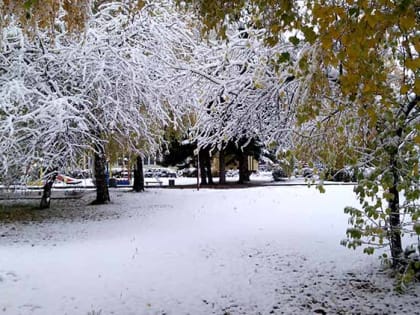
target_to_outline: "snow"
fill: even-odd
[[[377,256],[367,256],[358,251],[348,250],[339,244],[345,233],[348,218],[343,212],[344,206],[357,206],[351,186],[329,186],[325,194],[300,186],[280,186],[228,190],[154,189],[139,194],[112,190],[112,204],[101,206],[85,206],[94,196],[89,194],[84,200],[54,201],[50,211],[55,214],[52,218],[33,222],[4,223],[0,227],[0,313],[9,314],[266,314],[358,313],[419,314],[418,286],[401,296],[392,291],[392,280],[382,271]]]
[[[145,6],[141,12],[133,15],[129,4],[115,3],[100,5],[87,22],[83,37],[71,36],[66,29],[55,29],[54,41],[50,39],[54,30],[39,28],[35,37],[30,36],[13,23],[4,29],[5,38],[1,38],[0,101],[0,170],[3,183],[14,183],[23,176],[28,177],[32,172],[39,173],[39,165],[46,169],[79,167],[80,158],[88,151],[100,153],[109,140],[130,152],[143,155],[155,153],[164,141],[162,128],[171,124],[174,130],[187,109],[183,98],[191,98],[186,92],[183,96],[176,78],[180,75],[172,66],[177,58],[175,53],[192,39],[185,33],[186,27],[169,3]]]

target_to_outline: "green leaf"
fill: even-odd
[[[304,33],[305,38],[308,42],[312,44],[316,41],[317,37],[317,36],[312,27],[303,27],[302,29],[303,35]]]
[[[413,229],[417,235],[420,235],[420,223],[415,223],[413,227]]]
[[[356,239],[360,239],[362,237],[362,233],[359,229],[355,228],[348,228],[346,234],[348,235],[352,238]]]
[[[276,36],[269,36],[266,40],[266,41],[268,45],[273,46],[277,44],[278,42],[278,37]]]
[[[303,71],[307,71],[309,67],[308,61],[307,58],[308,57],[304,57],[299,60],[299,68]]]
[[[359,11],[360,11],[358,7],[353,7],[349,9],[349,15],[351,16],[355,16],[355,17],[359,15]]]
[[[288,52],[284,52],[279,56],[278,61],[280,63],[284,63],[289,61],[290,59],[290,54]]]
[[[38,1],[36,0],[26,0],[24,4],[23,5],[24,9],[26,10],[30,10],[30,8]]]
[[[291,36],[293,37],[289,37],[289,41],[294,45],[297,46],[300,42],[300,40],[295,36]]]
[[[317,185],[316,187],[319,191],[321,193],[325,193],[326,191],[323,185]]]
[[[369,255],[372,255],[374,253],[375,249],[374,247],[366,247],[368,248],[364,248],[363,252]]]

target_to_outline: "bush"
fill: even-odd
[[[288,177],[285,171],[281,168],[278,168],[274,170],[273,169],[272,174],[274,181],[280,181]]]
[[[355,172],[350,169],[346,168],[339,170],[328,170],[325,174],[325,179],[330,180],[337,182],[355,182],[357,181]]]

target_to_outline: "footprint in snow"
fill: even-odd
[[[14,282],[18,281],[19,279],[16,273],[12,271],[4,272],[6,271],[0,271],[0,282],[4,282],[5,281],[10,280]]]

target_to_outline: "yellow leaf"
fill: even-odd
[[[331,28],[330,30],[330,34],[333,39],[338,39],[338,38],[340,34],[339,29],[334,27],[335,28]]]
[[[414,46],[417,52],[420,53],[420,39],[418,38],[416,39],[418,39],[414,44]]]
[[[416,78],[414,88],[414,93],[418,95],[420,95],[420,78]]]
[[[376,88],[375,84],[371,81],[367,81],[364,86],[363,91],[364,93],[368,93],[376,90]]]
[[[407,68],[412,69],[410,70],[416,71],[420,69],[420,58],[414,58],[416,59],[411,59],[406,61],[406,64]]]
[[[324,49],[329,50],[332,48],[333,43],[332,39],[328,36],[324,36],[321,38],[321,42]]]
[[[145,5],[146,4],[145,1],[141,0],[138,0],[137,5],[137,9],[139,10],[143,9],[143,8]]]
[[[400,93],[402,94],[406,94],[409,90],[409,86],[407,85],[403,85],[402,87],[401,85]]]
[[[277,34],[280,30],[280,25],[278,24],[273,24],[270,26],[270,30],[273,34]]]
[[[377,23],[376,18],[374,15],[367,15],[366,18],[368,25],[373,29],[374,29]]]
[[[260,82],[255,82],[254,87],[257,89],[263,89],[264,87],[264,85]]]
[[[402,16],[400,19],[400,25],[403,29],[407,31],[408,30],[416,26],[415,16],[413,15],[411,16]]]
[[[369,117],[369,118],[373,120],[373,119],[376,120],[377,116],[374,108],[373,107],[368,107],[367,112],[367,113]]]

